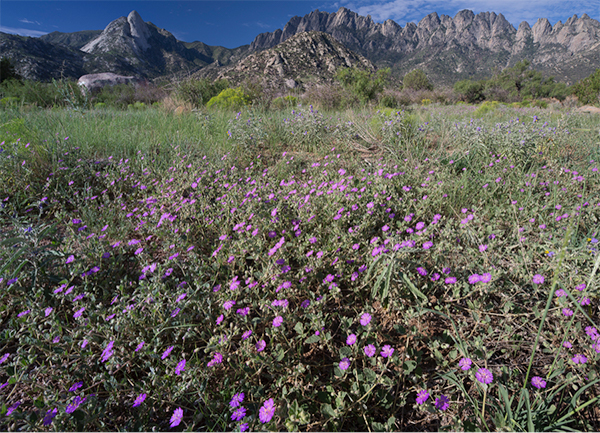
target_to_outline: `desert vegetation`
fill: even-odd
[[[337,84],[284,95],[263,95],[255,84],[183,83],[147,88],[108,89],[100,95],[81,95],[74,83],[4,83],[0,116],[0,429],[5,430],[67,431],[182,430],[424,431],[441,430],[596,431],[600,429],[598,360],[600,351],[598,292],[600,194],[598,114],[581,113],[549,100],[545,108],[528,102],[469,104],[450,89],[384,87],[385,73],[366,75],[347,73]],[[9,93],[33,88],[49,92],[35,102],[34,93]]]

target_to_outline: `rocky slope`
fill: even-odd
[[[315,83],[333,82],[336,72],[341,68],[358,68],[374,71],[375,69],[371,62],[350,50],[326,33],[311,31],[295,35],[274,47],[251,55],[231,66],[218,68],[214,67],[208,67],[200,71],[199,75],[219,79],[226,79],[235,85],[250,77],[258,77],[264,86],[272,88],[294,88],[308,81]]]
[[[547,19],[540,19],[531,27],[524,21],[517,30],[500,14],[485,11],[476,15],[471,11],[465,9],[452,17],[435,13],[426,16],[417,24],[409,23],[403,28],[392,20],[376,24],[370,16],[364,17],[343,7],[333,14],[316,10],[303,17],[293,17],[282,30],[258,35],[250,45],[250,51],[254,52],[270,48],[296,34],[307,31],[321,31],[329,34],[353,51],[361,54],[379,66],[391,66],[396,74],[403,74],[415,68],[423,68],[436,83],[450,83],[463,78],[481,78],[490,74],[492,68],[505,68],[527,57],[535,68],[566,82],[571,82],[587,76],[600,66],[598,51],[600,40],[600,23],[585,14],[579,18],[575,15],[564,23],[558,22],[552,27]]]

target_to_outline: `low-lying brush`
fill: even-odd
[[[598,220],[600,216],[598,133],[591,118],[536,109],[495,108],[482,119],[470,118],[476,108],[428,106],[407,112],[390,109],[321,113],[311,106],[273,112],[183,112],[178,117],[154,108],[114,113],[109,110],[84,112],[2,113],[1,124],[23,122],[36,137],[35,143],[5,134],[0,155],[0,334],[0,426],[2,430],[211,430],[403,431],[444,430],[600,430],[598,361],[600,350],[598,326]],[[105,128],[106,146],[90,141],[99,127]]]

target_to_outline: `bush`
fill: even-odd
[[[573,93],[578,99],[581,104],[600,104],[600,69],[597,69],[593,74],[586,78],[576,83],[573,87]]]
[[[500,104],[496,101],[484,101],[477,109],[473,114],[473,117],[478,118],[482,117],[486,114],[490,112],[495,110],[499,105]]]
[[[420,69],[416,69],[406,74],[403,80],[403,86],[405,89],[420,90],[433,90],[433,85],[431,84],[424,71]]]
[[[213,82],[207,78],[197,80],[195,79],[189,79],[178,84],[176,88],[175,95],[178,99],[191,103],[194,107],[199,108],[207,104],[210,99],[220,94],[224,90],[228,88],[229,84],[227,80],[218,80]]]
[[[223,90],[216,96],[210,99],[206,105],[209,108],[213,107],[229,109],[231,108],[238,109],[246,105],[250,104],[251,100],[249,96],[239,87],[237,88],[228,88]]]
[[[366,70],[353,68],[344,68],[337,72],[336,78],[345,89],[349,91],[362,103],[366,103],[376,98],[383,89],[388,80],[390,72],[389,68],[379,70],[375,73]]]
[[[311,104],[320,109],[325,109],[329,110],[336,109],[340,109],[344,107],[348,104],[352,104],[356,101],[355,97],[348,91],[343,88],[339,83],[328,85],[314,85],[308,86],[305,92],[302,96],[302,100],[307,104]]]
[[[477,103],[485,99],[484,92],[485,84],[481,81],[473,81],[468,79],[459,81],[454,85],[454,90],[459,96],[463,101],[471,103]]]
[[[281,110],[290,107],[294,107],[298,105],[298,98],[294,96],[288,95],[283,97],[279,97],[273,100],[271,104],[273,108]]]

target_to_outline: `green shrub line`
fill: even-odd
[[[0,429],[47,431],[165,430],[474,431],[597,431],[600,427],[598,412],[600,343],[598,308],[600,185],[597,116],[549,108],[512,106],[500,103],[448,106],[433,103],[402,109],[361,106],[343,110],[324,110],[289,97],[275,111],[251,105],[210,107],[176,113],[142,102],[122,110],[112,106],[35,109],[7,104],[0,117]]]

